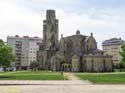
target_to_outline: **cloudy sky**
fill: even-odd
[[[42,37],[42,22],[44,18],[45,20],[45,14],[47,9],[55,9],[56,11],[56,15],[59,20],[59,33],[64,35],[65,36],[66,36],[74,34],[78,28],[81,32],[81,34],[88,35],[89,35],[92,31],[98,43],[98,47],[101,48],[101,44],[104,40],[116,37],[119,38],[125,39],[125,0],[0,0],[0,38],[6,40],[7,35],[12,36],[18,35],[22,36],[26,35],[31,36],[37,36]]]

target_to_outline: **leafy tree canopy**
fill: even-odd
[[[39,66],[39,62],[35,61],[34,61],[32,62],[31,63],[31,67],[38,67]]]
[[[124,43],[121,47],[121,52],[120,53],[122,60],[121,59],[121,64],[125,65],[125,45]]]
[[[38,61],[35,61],[31,62],[30,66],[33,70],[37,70],[39,66],[39,62]]]
[[[5,44],[3,40],[0,39],[0,66],[10,66],[11,62],[14,62],[15,61],[15,57],[13,53],[12,52],[12,48]]]

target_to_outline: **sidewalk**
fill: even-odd
[[[0,85],[82,85],[87,83],[81,82],[81,80],[73,80],[75,81],[67,80],[64,81],[60,80],[54,80],[56,81],[52,80],[47,80],[43,81],[39,80],[0,80]]]

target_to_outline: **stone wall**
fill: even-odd
[[[79,56],[75,55],[72,57],[72,72],[79,72],[80,68],[80,60]]]
[[[107,56],[105,56],[105,64],[104,62],[105,66],[105,70],[106,72],[110,72],[113,71],[113,62],[111,57]]]
[[[83,65],[83,71],[88,72],[109,72],[113,70],[112,61],[112,57],[111,56],[107,56],[95,55],[86,55],[88,56],[83,56],[83,63],[84,67]]]

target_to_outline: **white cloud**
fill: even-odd
[[[125,21],[124,13],[118,14],[118,12],[113,10],[104,10],[96,11],[95,9],[91,9],[91,11],[86,13],[83,12],[79,14],[79,13],[76,12],[80,10],[78,10],[75,12],[68,12],[62,9],[58,8],[55,8],[57,17],[59,20],[59,28],[60,34],[64,34],[64,36],[72,35],[75,34],[76,30],[78,29],[80,30],[82,34],[89,35],[90,35],[91,32],[93,32],[96,39],[99,43],[99,47],[101,47],[101,42],[107,39],[114,37],[121,37],[124,39],[125,39],[124,35],[125,31],[125,25],[124,27]],[[17,1],[19,0],[1,0],[0,3],[0,38],[1,38],[5,39],[7,35],[13,35],[13,36],[17,34],[22,36],[25,35],[34,36],[38,36],[42,37],[42,22],[45,17],[45,11],[41,11],[39,8],[40,11],[35,11],[34,7],[26,6],[24,6]],[[41,8],[43,4],[41,3],[60,3],[59,0],[32,0],[32,3],[39,3],[41,6]],[[69,0],[68,3],[71,3],[72,0]],[[46,5],[46,8],[48,8],[48,5]]]
[[[60,20],[60,33],[63,33],[64,35],[65,36],[75,34],[75,31],[78,29],[80,29],[82,34],[89,35],[90,35],[91,32],[93,32],[96,39],[98,43],[100,49],[101,47],[101,45],[102,41],[115,37],[122,37],[124,40],[125,38],[123,33],[125,33],[125,25],[124,27],[125,21],[125,19],[122,15],[122,17],[117,14],[115,15],[100,15],[100,18],[96,18],[96,19],[91,18],[88,14],[81,14],[81,15],[74,13],[66,13],[62,11],[57,11],[57,15]]]
[[[32,2],[38,3],[42,3],[55,4],[71,4],[72,2],[72,4],[76,2],[75,0],[69,0],[65,1],[61,0],[32,0]]]
[[[33,11],[28,9],[28,8],[20,6],[18,3],[18,2],[13,1],[13,3],[11,2],[2,1],[4,2],[0,2],[0,11],[3,11],[0,14],[0,33],[8,35],[13,35],[17,34],[22,35],[31,35],[31,36],[35,35],[39,35],[40,30],[42,35],[42,18],[41,14],[39,14]],[[5,36],[4,38],[6,38]]]

